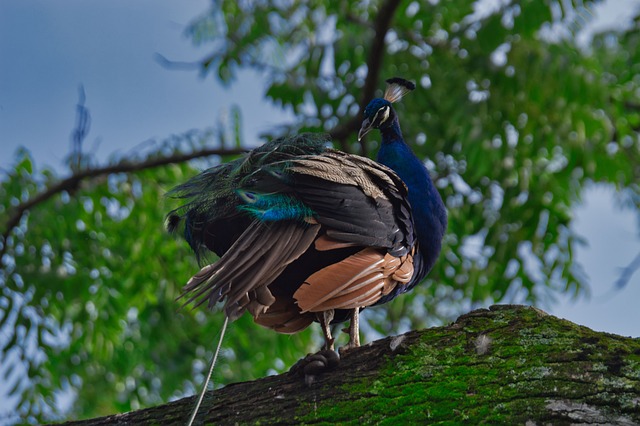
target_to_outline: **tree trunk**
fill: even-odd
[[[386,338],[347,352],[337,368],[319,377],[308,387],[298,375],[290,374],[267,377],[251,382],[233,384],[207,394],[197,419],[198,423],[225,424],[409,424],[456,423],[479,424],[640,424],[640,340],[598,332],[549,315],[535,308],[509,305],[501,305],[474,311],[462,316],[453,324]],[[69,425],[144,424],[185,424],[196,398],[189,397],[171,403],[148,409],[84,421],[65,423]]]

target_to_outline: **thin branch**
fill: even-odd
[[[86,97],[83,85],[81,85],[79,89],[79,99],[76,108],[76,126],[71,136],[72,144],[72,148],[68,158],[69,166],[74,173],[82,169],[84,160],[83,149],[83,144],[89,133],[91,122],[91,116],[89,110],[85,105]]]
[[[38,194],[14,208],[5,224],[5,228],[2,234],[2,247],[0,250],[0,260],[6,252],[7,248],[7,240],[14,228],[18,226],[19,222],[27,211],[46,201],[55,195],[64,191],[71,191],[77,188],[81,181],[117,173],[130,173],[162,166],[172,164],[185,162],[193,159],[215,155],[234,155],[246,152],[244,149],[231,149],[209,148],[196,151],[186,154],[179,154],[166,157],[149,159],[139,162],[131,162],[124,160],[116,164],[99,168],[87,169],[79,171],[68,177],[50,186]]]
[[[385,38],[391,26],[392,19],[401,0],[388,0],[382,4],[379,10],[373,27],[375,34],[371,44],[369,55],[366,62],[367,68],[367,74],[363,88],[359,105],[361,111],[365,108],[367,104],[373,97],[378,84],[379,76],[385,51]],[[333,138],[339,141],[345,140],[348,136],[358,131],[361,123],[361,117],[355,115],[347,122],[334,128],[330,133]],[[367,151],[363,140],[361,143],[361,154],[366,155]]]
[[[621,273],[615,283],[615,287],[618,289],[624,288],[629,282],[634,273],[640,270],[640,252],[629,265],[623,268]]]
[[[634,111],[640,111],[640,104],[629,101],[624,101],[623,104],[623,106],[627,109]]]
[[[188,70],[190,71],[199,69],[201,65],[200,61],[191,62],[187,61],[177,61],[171,60],[159,53],[154,54],[154,58],[158,64],[167,69],[180,70]]]

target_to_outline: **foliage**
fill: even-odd
[[[375,141],[357,146],[353,129],[368,87],[382,88],[382,77],[398,75],[414,79],[420,87],[397,106],[406,138],[427,162],[448,205],[450,224],[442,257],[426,282],[409,295],[366,312],[363,328],[369,337],[422,326],[453,316],[466,306],[494,301],[549,303],[559,291],[577,295],[586,283],[571,255],[578,238],[571,228],[572,208],[588,182],[607,182],[628,193],[636,208],[639,200],[640,56],[638,26],[625,32],[599,35],[589,50],[578,48],[571,32],[586,13],[580,3],[531,0],[503,2],[493,11],[480,11],[472,1],[402,2],[235,1],[219,0],[188,28],[194,42],[212,46],[213,52],[201,67],[229,85],[240,68],[259,69],[267,82],[266,98],[295,112],[296,123],[273,132],[348,129],[337,139],[343,149],[375,152]],[[175,164],[85,180],[31,209],[2,245],[4,255],[0,278],[0,373],[15,384],[12,394],[21,395],[20,413],[31,422],[68,415],[55,411],[61,391],[78,394],[70,416],[85,417],[124,411],[189,394],[202,379],[203,362],[210,354],[222,317],[202,311],[179,311],[175,299],[184,280],[198,268],[186,245],[162,232],[163,216],[171,207],[162,198],[167,189],[197,172],[187,164]],[[243,318],[231,326],[219,374],[224,382],[248,379],[283,370],[317,344],[312,330],[293,336],[275,335]],[[27,151],[21,151],[0,183],[0,214],[4,217],[60,179],[54,172],[35,168]],[[167,156],[223,141],[223,132],[216,136],[204,133],[166,141],[147,156]],[[26,378],[12,376],[13,366],[26,365]],[[385,49],[372,51],[373,43],[381,35]],[[390,12],[390,27],[379,17]]]

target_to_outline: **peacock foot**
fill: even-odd
[[[306,385],[311,386],[315,380],[316,377],[333,369],[339,364],[340,359],[339,354],[332,350],[324,349],[314,354],[310,354],[296,362],[290,369],[290,373],[300,376],[304,376]]]
[[[347,352],[360,346],[359,344],[355,344],[354,342],[350,342],[345,345],[338,348],[338,352],[340,357],[343,357]]]

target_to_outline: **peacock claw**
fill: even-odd
[[[332,350],[324,349],[314,354],[310,354],[296,362],[290,369],[290,373],[292,373],[300,376],[304,376],[306,385],[311,386],[315,380],[316,376],[320,375],[333,369],[339,364],[340,359],[339,354]]]
[[[344,356],[347,352],[360,346],[350,343],[346,344],[348,345],[341,346],[338,350],[339,355],[340,357]]]

